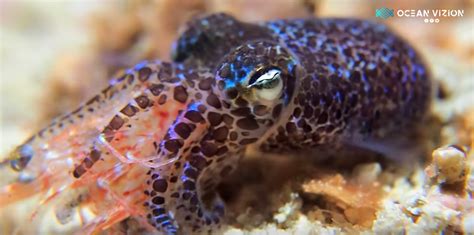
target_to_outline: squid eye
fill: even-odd
[[[249,81],[249,88],[255,88],[258,96],[263,99],[268,100],[273,100],[279,97],[283,88],[283,83],[281,80],[281,71],[277,69],[271,69],[261,72],[257,72]]]

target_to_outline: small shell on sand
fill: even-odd
[[[437,183],[452,184],[460,183],[465,182],[469,174],[469,165],[467,159],[466,152],[464,148],[452,145],[450,146],[442,147],[434,150],[432,154],[432,163],[427,169],[428,176],[436,179]]]

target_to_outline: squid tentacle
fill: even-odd
[[[198,231],[204,228],[208,229],[214,226],[218,226],[224,211],[222,203],[218,203],[218,197],[212,194],[215,187],[219,181],[217,174],[223,175],[230,173],[240,155],[239,147],[230,145],[226,142],[229,131],[232,127],[221,121],[217,122],[213,115],[222,115],[214,108],[205,106],[201,103],[192,103],[175,121],[160,144],[160,158],[178,158],[174,164],[158,168],[152,168],[149,172],[148,189],[146,193],[149,199],[145,204],[148,209],[148,220],[155,227],[169,234],[175,234],[179,231]],[[203,197],[210,197],[215,199],[210,208],[204,204]],[[224,173],[215,171],[223,169]]]

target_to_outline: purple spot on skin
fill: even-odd
[[[144,67],[148,64],[148,61],[143,61],[139,63],[134,66],[134,70],[138,71],[139,70]]]

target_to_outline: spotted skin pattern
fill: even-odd
[[[216,75],[204,104],[213,111],[201,110],[201,116],[194,121],[207,121],[208,131],[200,141],[192,145],[189,160],[182,161],[184,176],[189,169],[192,173],[180,186],[168,190],[186,200],[172,200],[174,218],[169,217],[169,206],[164,199],[155,204],[152,199],[147,205],[152,212],[149,216],[150,222],[156,227],[172,233],[179,227],[191,228],[193,232],[218,226],[223,207],[219,203],[206,208],[199,201],[205,195],[212,194],[212,190],[219,180],[233,169],[245,146],[257,142],[262,151],[275,151],[305,149],[364,138],[383,138],[396,131],[407,129],[422,119],[428,107],[430,92],[430,82],[425,68],[413,49],[399,38],[391,33],[385,26],[363,21],[338,19],[324,20],[283,20],[254,25],[240,22],[231,17],[220,14],[192,22],[177,44],[175,60],[191,66],[207,66],[213,69]],[[284,89],[279,100],[269,103],[260,102],[244,87],[247,81],[258,69],[277,67],[283,72],[281,78],[284,84]],[[150,194],[166,191],[164,187],[157,188],[152,176]],[[211,183],[203,182],[204,177],[211,179]],[[167,180],[161,179],[160,186]],[[160,175],[159,171],[150,172]]]
[[[141,213],[153,227],[166,234],[213,233],[223,224],[224,205],[214,190],[219,182],[236,168],[247,146],[254,145],[264,152],[277,152],[344,147],[345,143],[382,139],[410,132],[424,117],[428,110],[431,90],[429,75],[426,68],[413,48],[382,25],[366,21],[349,19],[319,19],[279,20],[257,24],[243,23],[226,14],[216,14],[191,21],[174,46],[174,63],[155,62],[141,63],[81,108],[60,119],[77,118],[95,105],[104,112],[103,123],[95,123],[101,130],[102,141],[92,138],[81,145],[86,151],[85,157],[78,161],[70,174],[76,179],[82,179],[97,167],[96,163],[113,155],[133,165],[144,164],[143,179],[145,214]],[[32,139],[16,150],[16,158],[11,160],[12,167],[21,172],[39,152]],[[123,101],[119,103],[110,101],[117,86],[122,88],[117,94]],[[273,99],[271,93],[261,93],[281,86]],[[43,138],[41,132],[35,137]],[[269,79],[261,82],[262,77]]]

